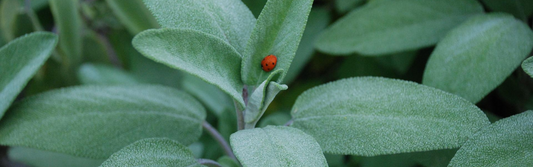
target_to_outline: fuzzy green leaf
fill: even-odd
[[[365,55],[381,55],[413,50],[433,45],[439,41],[450,30],[473,15],[481,13],[483,10],[481,5],[475,0],[398,0],[393,1],[375,0],[362,7],[349,13],[331,26],[320,36],[316,45],[317,49],[330,54],[341,55],[347,55],[353,53],[359,53]]]
[[[4,113],[33,76],[49,57],[57,44],[58,36],[51,33],[37,32],[18,38],[4,46],[0,50],[0,100],[0,119],[4,114]]]
[[[176,141],[168,139],[156,138],[151,138],[138,141],[132,144],[125,147],[119,151],[115,153],[107,160],[100,167],[111,167],[134,166],[157,166],[180,167],[199,167],[203,166],[197,162],[192,153],[187,147]]]
[[[191,29],[203,32],[209,34],[234,47],[241,56],[244,52],[244,49],[249,38],[256,20],[255,18],[246,5],[239,0],[178,0],[178,2],[175,0],[144,0],[147,6],[152,12],[161,26],[165,28],[170,28]],[[207,46],[211,45],[203,45]]]
[[[242,80],[245,84],[255,86],[260,84],[272,73],[263,71],[260,65],[263,58],[268,55],[275,55],[277,58],[277,64],[274,70],[284,70],[283,74],[278,78],[277,82],[282,81],[290,66],[296,52],[306,25],[307,19],[312,6],[313,0],[269,0],[266,4],[259,17],[246,47],[242,61],[242,68],[241,70]]]
[[[79,0],[49,0],[50,8],[54,17],[54,20],[57,26],[57,30],[59,34],[59,48],[64,52],[65,56],[63,61],[66,61],[68,65],[74,65],[78,63],[81,59],[82,35],[82,24],[78,8],[79,4]]]
[[[117,17],[120,22],[126,27],[129,32],[133,34],[137,34],[147,29],[160,27],[157,22],[150,12],[145,6],[142,0],[106,0],[107,3]]]
[[[533,112],[532,110],[500,120],[489,126],[483,128],[479,131],[462,146],[451,161],[449,166],[496,166],[500,167],[529,166],[533,166],[533,146],[531,143],[533,140]]]
[[[324,30],[330,21],[330,16],[329,12],[325,9],[321,8],[313,8],[309,15],[309,19],[307,23],[306,28],[304,32],[297,51],[295,56],[290,66],[289,70],[283,80],[283,83],[291,83],[298,75],[314,54],[314,45],[317,39],[319,33]]]
[[[134,47],[145,56],[153,60],[167,65],[173,68],[182,70],[191,74],[199,77],[208,82],[217,86],[222,90],[227,93],[233,98],[238,101],[241,106],[245,106],[241,94],[243,87],[240,77],[240,65],[241,59],[238,52],[234,48],[215,36],[194,30],[178,29],[174,29],[164,28],[166,29],[148,30],[137,35],[133,40]]]
[[[533,47],[533,32],[523,23],[515,19],[511,15],[505,14],[488,14],[474,17],[450,32],[437,46],[430,57],[426,66],[422,83],[463,97],[471,102],[476,103],[503,82],[520,64],[528,55],[531,51]]]
[[[154,137],[167,137],[178,141],[186,145],[190,144],[198,139],[202,131],[202,123],[206,116],[205,111],[201,104],[192,97],[183,92],[167,87],[151,85],[123,86],[84,86],[61,89],[51,91],[27,98],[16,105],[7,113],[0,123],[0,145],[21,146],[69,154],[82,157],[105,159],[123,147],[140,139]]]
[[[315,137],[325,151],[329,153],[369,156],[451,148],[457,148],[481,127],[489,124],[488,119],[479,108],[464,99],[452,94],[429,87],[411,82],[391,79],[372,77],[360,77],[340,80],[310,89],[299,96],[291,111],[294,121],[292,125]]]
[[[249,97],[249,101],[244,111],[244,115],[245,127],[247,129],[254,128],[256,124],[264,113],[267,108],[272,101],[279,92],[288,88],[286,85],[279,84],[273,81],[275,78],[280,76],[283,72],[283,70],[277,70],[271,74],[264,82],[257,87]]]
[[[78,78],[82,84],[92,84],[113,85],[135,84],[140,83],[135,77],[128,73],[120,69],[110,66],[99,64],[93,64],[87,63],[89,64],[83,64],[80,68],[78,72]]]
[[[66,154],[41,150],[22,147],[11,147],[8,152],[9,158],[14,161],[21,162],[27,165],[34,167],[74,167],[72,166],[81,167],[96,167],[106,160],[104,159],[94,159],[78,157]]]
[[[531,58],[528,58],[524,61],[523,61],[521,66],[524,71],[531,77],[533,78],[533,57],[529,57]]]
[[[244,167],[269,166],[308,166],[306,167],[318,166],[322,167],[328,165],[320,147],[314,138],[297,129],[283,126],[268,126],[264,128],[258,128],[239,131],[231,135],[230,142],[236,156]]]

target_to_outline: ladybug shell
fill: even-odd
[[[265,57],[261,62],[261,67],[264,71],[268,72],[274,69],[277,63],[277,57],[273,55],[269,55]]]

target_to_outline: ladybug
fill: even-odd
[[[261,68],[266,72],[268,72],[275,68],[275,67],[277,63],[277,57],[273,55],[269,55],[265,57],[261,62]]]

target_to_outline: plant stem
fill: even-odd
[[[244,128],[244,115],[243,110],[240,109],[238,102],[237,103],[234,99],[234,104],[236,112],[237,118],[238,131],[239,130],[245,129]]]
[[[231,149],[231,148],[228,143],[220,133],[207,122],[205,120],[202,124],[203,128],[216,140],[223,149],[226,154],[227,155],[231,158],[237,161],[237,160]]]
[[[222,165],[217,162],[213,160],[207,159],[197,159],[198,163],[211,167],[222,167]]]

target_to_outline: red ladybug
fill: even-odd
[[[261,62],[261,67],[264,71],[268,72],[275,68],[275,67],[277,63],[277,57],[273,55],[269,55],[265,57]]]

